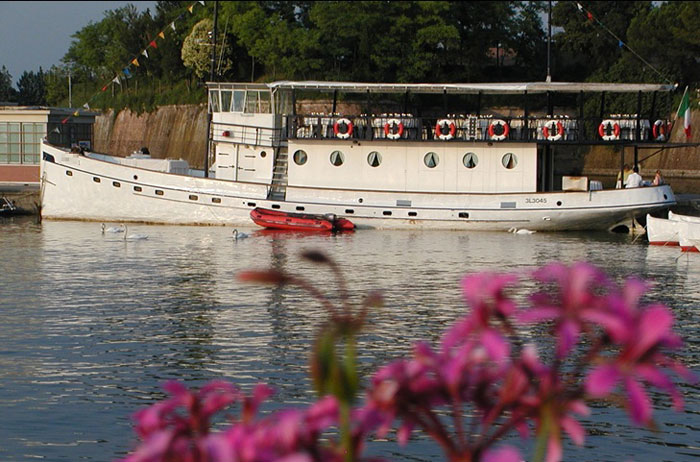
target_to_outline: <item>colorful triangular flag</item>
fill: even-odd
[[[91,109],[90,108],[88,103],[86,103],[88,102],[84,103],[83,108],[85,108],[87,110]]]
[[[149,57],[146,49],[145,48],[142,52],[143,55],[147,58]]]
[[[165,37],[165,35],[163,31],[159,32],[158,36],[162,38],[163,40]]]
[[[188,10],[191,14],[193,11],[194,4],[193,4],[189,6],[188,9]]]
[[[138,67],[139,67],[139,65],[138,58],[134,58],[131,62],[133,64]]]
[[[128,67],[123,69],[123,72],[127,78],[131,77],[131,74],[128,68]]]
[[[103,92],[106,91],[107,87],[108,89],[108,84],[106,84],[106,85],[102,87],[101,91]]]
[[[175,22],[173,22],[175,21],[171,22],[170,26],[174,32],[175,30],[176,32]]]
[[[154,48],[157,48],[157,45],[155,40],[154,40],[150,42],[149,45],[150,46]]]
[[[76,110],[73,114],[74,117],[78,117],[79,115],[79,110]]]
[[[121,85],[121,80],[120,82],[119,76],[117,76],[111,81],[120,85]]]

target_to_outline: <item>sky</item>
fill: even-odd
[[[45,71],[60,63],[61,58],[66,54],[73,40],[71,36],[91,22],[97,23],[103,19],[105,11],[112,10],[131,4],[135,5],[140,12],[150,8],[152,15],[155,11],[156,1],[0,1],[0,70],[4,64],[12,77],[15,85],[24,72],[38,72],[40,67]]]

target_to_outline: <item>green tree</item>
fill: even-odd
[[[24,105],[46,105],[46,95],[43,70],[40,68],[38,73],[24,71],[17,84],[18,90],[18,95],[17,99],[19,104]]]
[[[12,77],[7,68],[3,65],[0,71],[0,102],[16,102],[16,91],[12,85]]]

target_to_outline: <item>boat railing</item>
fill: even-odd
[[[244,144],[255,146],[275,147],[281,145],[279,144],[286,139],[283,135],[286,130],[286,126],[270,128],[271,127],[242,124],[238,124],[217,122],[212,125],[212,139],[219,142],[226,142]]]
[[[306,115],[286,115],[285,136],[289,139],[322,139],[444,141],[503,141],[553,143],[623,143],[631,141],[656,143],[667,141],[671,123],[667,120],[655,120],[639,117],[635,114],[612,114],[604,118],[580,118],[563,115],[555,116],[502,117],[493,115],[449,114],[443,117],[418,117],[411,114],[400,113],[347,115],[314,113]]]

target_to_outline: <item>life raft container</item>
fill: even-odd
[[[655,141],[665,141],[667,138],[668,131],[668,126],[666,122],[662,120],[657,120],[652,127],[652,131],[653,137]]]
[[[353,125],[351,121],[345,118],[340,118],[335,122],[333,127],[334,133],[338,138],[343,139],[347,139],[352,135],[353,131]]]
[[[400,120],[396,119],[389,119],[384,126],[384,130],[385,136],[389,139],[395,140],[401,138],[404,132],[404,125]]]
[[[441,119],[437,121],[435,128],[435,133],[437,137],[441,140],[449,140],[455,137],[456,131],[456,126],[453,120],[445,119]]]
[[[545,123],[542,128],[542,133],[545,139],[551,141],[556,141],[562,139],[564,135],[564,129],[562,123],[559,121],[553,120]]]
[[[488,134],[490,139],[496,141],[500,141],[506,139],[508,136],[510,129],[508,125],[505,121],[498,119],[491,121],[488,127]],[[500,134],[496,134],[495,127],[501,127],[502,131]]]
[[[620,135],[620,127],[618,123],[612,120],[607,119],[602,121],[598,128],[598,132],[603,140],[618,140]]]

